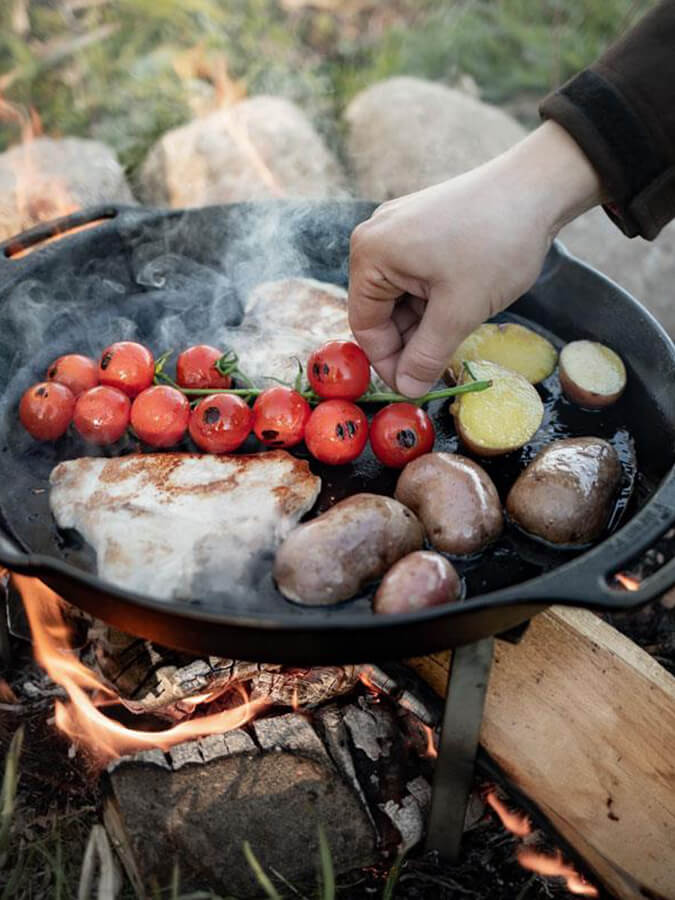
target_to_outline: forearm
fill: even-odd
[[[545,99],[540,108],[542,115],[559,123],[574,138],[600,174],[607,190],[607,211],[628,236],[640,235],[651,240],[675,214],[675,0],[665,0],[644,17],[627,35],[612,46],[599,60]]]

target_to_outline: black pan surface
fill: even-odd
[[[629,368],[629,387],[620,402],[600,414],[575,408],[561,396],[556,373],[539,387],[546,409],[544,425],[529,445],[508,457],[482,461],[504,498],[518,474],[541,447],[560,436],[597,435],[612,441],[623,463],[624,481],[606,539],[589,553],[553,550],[509,528],[502,539],[478,557],[453,560],[466,582],[466,599],[457,607],[383,619],[371,614],[371,593],[335,608],[305,609],[285,601],[275,589],[267,566],[243,605],[235,591],[164,602],[132,595],[97,579],[94,552],[74,533],[59,532],[49,512],[47,485],[50,471],[59,460],[92,454],[92,449],[70,434],[54,445],[36,444],[16,423],[20,392],[40,378],[55,355],[75,351],[97,355],[107,343],[124,338],[143,340],[156,352],[198,341],[214,342],[214,329],[223,335],[241,320],[241,299],[256,282],[299,274],[346,284],[349,232],[373,210],[370,204],[342,203],[295,206],[281,203],[165,213],[145,210],[93,211],[88,216],[110,215],[99,225],[39,249],[24,258],[0,258],[0,463],[0,561],[18,570],[39,575],[70,600],[132,632],[186,649],[236,656],[302,663],[388,658],[451,646],[513,626],[553,601],[614,608],[644,602],[675,580],[671,565],[657,574],[634,595],[612,589],[604,579],[659,536],[675,518],[675,493],[671,468],[675,452],[675,353],[666,335],[644,310],[614,284],[554,247],[536,287],[513,307],[507,318],[527,322],[558,344],[584,336],[604,341],[621,353]],[[363,491],[392,494],[397,474],[384,469],[368,450],[354,465],[342,467],[311,466],[324,484],[314,515],[344,496]],[[446,403],[430,408],[438,431],[436,449],[461,450]],[[129,439],[106,454],[144,450]]]

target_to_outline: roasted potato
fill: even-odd
[[[557,352],[552,343],[536,332],[517,323],[506,323],[502,324],[484,323],[461,343],[450,361],[449,372],[453,381],[458,381],[462,375],[464,361],[486,360],[520,374],[531,384],[535,384],[545,379],[554,371],[557,359]]]
[[[479,360],[470,363],[470,372],[464,371],[460,379],[461,383],[471,380],[492,380],[492,386],[487,390],[459,395],[451,407],[457,430],[464,444],[473,452],[481,456],[492,456],[504,454],[520,448],[532,438],[542,423],[544,411],[543,404],[535,388],[520,374],[503,368],[489,361]]]
[[[615,450],[608,442],[593,436],[558,440],[544,448],[518,478],[508,495],[506,505],[507,511],[514,522],[527,532],[554,544],[571,546],[588,544],[599,536],[607,524],[622,473],[621,465]]]
[[[561,350],[559,374],[561,386],[568,399],[579,406],[591,409],[602,408],[616,402],[624,391],[626,384],[626,371],[622,359],[610,348],[600,343],[586,340],[570,342]]]
[[[343,500],[318,517],[295,528],[277,551],[273,572],[279,590],[289,599],[304,605],[329,605],[354,597],[370,582],[382,576],[398,559],[423,547],[424,535],[422,526],[414,514],[398,501],[384,496],[362,493]]]
[[[394,496],[419,516],[431,545],[438,550],[455,555],[471,554],[480,550],[500,535],[503,528],[503,515],[498,493],[490,477],[477,463],[461,455],[439,452],[424,455],[408,464],[399,477]]]
[[[461,581],[455,569],[449,561],[439,554],[428,551],[417,551],[402,558],[386,573],[374,597],[373,608],[375,613],[382,614],[405,613],[456,601],[461,596]]]

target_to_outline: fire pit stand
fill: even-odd
[[[458,862],[468,803],[474,779],[474,771],[484,705],[494,649],[494,637],[485,639],[457,648],[453,653],[448,678],[448,685],[438,755],[435,765],[431,806],[426,845],[428,850],[437,850],[441,857],[451,863]]]

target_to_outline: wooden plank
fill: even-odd
[[[516,785],[538,805],[572,846],[584,857],[608,889],[623,900],[641,897],[644,889],[659,897],[675,900],[675,679],[635,644],[589,611],[555,607],[535,618],[518,646],[498,641],[480,741]],[[448,653],[409,662],[441,696],[445,693],[449,658]]]

